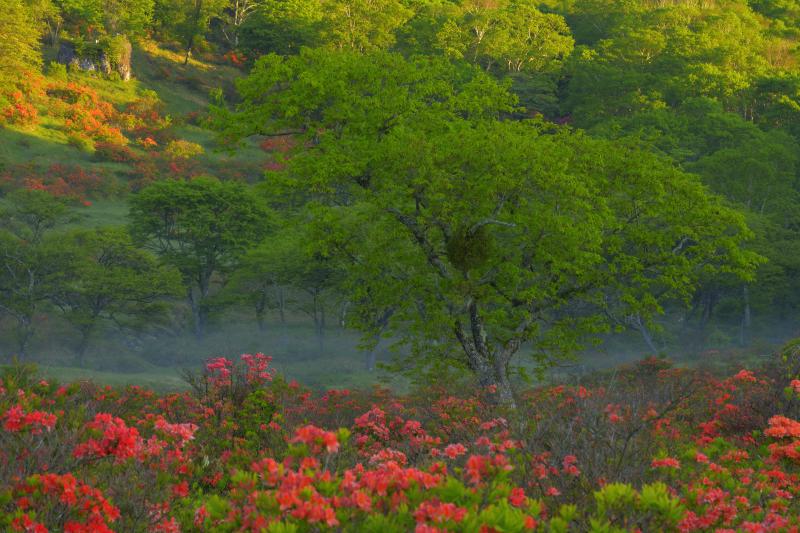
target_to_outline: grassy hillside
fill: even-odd
[[[235,79],[241,75],[240,69],[228,65],[192,59],[188,65],[184,65],[180,54],[159,47],[154,43],[145,41],[134,47],[133,61],[134,79],[128,82],[115,81],[89,73],[69,72],[66,82],[80,85],[93,91],[105,102],[112,104],[117,111],[122,111],[146,95],[157,94],[161,105],[161,111],[170,124],[167,134],[170,138],[187,140],[200,145],[204,152],[193,161],[198,168],[222,169],[244,164],[247,168],[242,178],[255,179],[259,174],[259,165],[266,156],[254,143],[248,143],[234,156],[223,150],[215,141],[213,133],[193,122],[207,108],[209,91],[218,87],[230,94]],[[31,127],[6,124],[0,131],[0,169],[18,166],[45,169],[55,164],[79,166],[89,172],[95,172],[125,180],[136,173],[130,164],[105,161],[92,150],[83,149],[70,143],[70,137],[62,117],[41,113],[39,123]],[[136,146],[134,136],[126,133],[128,146],[134,154],[141,156],[148,155]],[[56,52],[48,48],[44,62],[52,61]],[[46,77],[45,82],[56,81],[52,74]]]

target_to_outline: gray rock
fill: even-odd
[[[57,62],[66,65],[71,69],[87,72],[101,72],[106,75],[110,75],[113,72],[117,72],[123,81],[129,81],[132,76],[132,68],[131,64],[132,48],[130,42],[125,43],[119,57],[113,60],[103,51],[96,60],[89,57],[79,57],[76,52],[76,49],[73,43],[66,41],[62,41],[56,58]]]

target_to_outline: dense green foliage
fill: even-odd
[[[7,84],[11,83],[26,70],[37,69],[41,63],[41,54],[39,50],[38,41],[40,30],[36,25],[32,14],[25,6],[22,0],[9,0],[0,12],[0,83]]]
[[[134,197],[131,203],[131,232],[146,247],[154,249],[166,263],[181,272],[188,287],[187,296],[194,315],[196,334],[202,335],[207,312],[206,303],[213,277],[232,268],[240,255],[263,238],[268,222],[268,211],[248,188],[234,182],[221,182],[209,179],[199,179],[189,182],[161,181],[145,189]]]
[[[543,358],[570,350],[581,333],[596,330],[603,315],[637,315],[649,319],[667,299],[688,298],[700,277],[725,272],[747,276],[753,260],[736,247],[747,234],[742,218],[707,194],[693,177],[681,173],[659,158],[620,143],[603,142],[536,122],[500,120],[502,113],[513,111],[513,96],[486,75],[469,68],[459,72],[440,60],[407,62],[399,56],[385,53],[363,55],[308,51],[286,62],[273,55],[258,61],[250,77],[240,83],[242,113],[227,118],[234,128],[270,125],[278,130],[296,128],[313,142],[313,148],[293,157],[279,187],[308,200],[309,224],[317,224],[324,251],[346,260],[353,301],[395,310],[389,332],[405,338],[428,358],[449,357],[475,371],[484,386],[498,385],[510,401],[508,367],[523,342]]]

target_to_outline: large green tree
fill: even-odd
[[[130,211],[131,231],[135,239],[160,255],[165,264],[175,267],[183,276],[187,298],[193,314],[195,334],[199,337],[203,335],[208,314],[207,301],[215,278],[230,271],[244,252],[264,238],[269,222],[270,212],[259,197],[246,185],[235,182],[224,182],[211,178],[199,178],[188,182],[169,180],[159,181],[143,189],[132,198]]]
[[[601,330],[608,310],[647,317],[659,312],[664,300],[688,298],[700,275],[718,270],[749,276],[755,257],[738,249],[749,233],[742,218],[703,188],[693,176],[680,172],[663,159],[621,142],[613,144],[537,122],[503,121],[503,114],[514,110],[514,99],[505,88],[477,70],[462,70],[437,60],[406,61],[394,54],[357,55],[307,51],[291,59],[268,57],[258,62],[251,76],[240,84],[244,104],[228,120],[230,134],[296,129],[307,137],[310,148],[295,154],[284,176],[273,176],[293,198],[305,198],[321,249],[350,261],[352,302],[368,301],[372,309],[392,308],[389,332],[406,340],[423,362],[444,361],[471,369],[482,386],[496,387],[499,401],[513,403],[510,375],[514,356],[524,347],[543,361],[576,348],[581,335]],[[371,319],[362,324],[366,329],[380,322]]]

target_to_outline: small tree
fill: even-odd
[[[292,309],[304,313],[313,321],[319,352],[323,354],[326,324],[331,300],[342,277],[342,273],[331,258],[327,258],[316,252],[306,231],[285,224],[282,229],[246,254],[242,259],[239,267],[233,275],[229,288],[253,303],[260,329],[264,330],[264,315],[270,295],[274,295],[282,320],[288,299]]]
[[[78,331],[79,338],[74,350],[78,366],[83,366],[85,353],[93,335],[102,321],[110,321],[120,326],[131,320],[153,324],[165,309],[164,298],[183,294],[180,274],[172,268],[158,265],[156,258],[135,246],[126,230],[119,228],[105,228],[98,230],[80,230],[69,235],[63,240],[64,245],[72,250],[73,261],[66,268],[67,276],[52,299],[63,312],[65,317]]]
[[[37,243],[41,241],[46,232],[53,229],[58,225],[75,219],[76,215],[69,207],[65,200],[53,196],[45,191],[37,190],[20,189],[9,194],[6,198],[7,207],[0,210],[0,224],[20,239],[30,242]]]
[[[59,245],[56,238],[48,238],[36,243],[23,241],[4,231],[0,231],[0,311],[9,316],[14,322],[14,330],[13,335],[19,356],[23,358],[27,356],[30,342],[36,331],[36,317],[51,300],[62,285],[65,277],[64,265],[69,263],[71,259]]]
[[[157,182],[142,190],[132,198],[130,216],[132,234],[136,240],[157,253],[165,264],[173,266],[182,274],[188,302],[193,313],[195,334],[202,338],[207,320],[207,301],[215,276],[228,273],[233,269],[244,252],[261,241],[265,237],[270,215],[266,205],[245,185],[233,182],[221,182],[212,178],[201,178],[188,182],[167,180]]]
[[[20,356],[25,357],[31,340],[35,332],[35,317],[47,304],[58,289],[65,276],[64,266],[71,260],[67,251],[59,247],[57,238],[49,238],[48,233],[59,224],[69,220],[74,216],[65,203],[43,191],[19,190],[7,196],[7,208],[0,210],[0,311],[14,321],[14,339]]]

